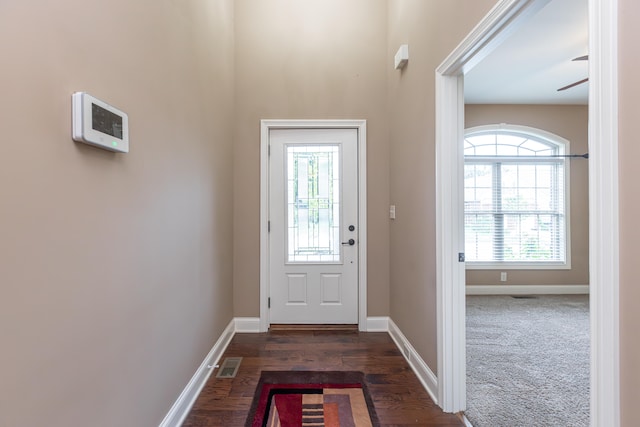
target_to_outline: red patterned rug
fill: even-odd
[[[372,401],[367,390],[363,372],[341,371],[262,371],[245,427],[375,427],[379,425]]]

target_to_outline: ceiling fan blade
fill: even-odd
[[[584,83],[588,81],[588,78],[585,78],[585,79],[578,81],[568,85],[561,88],[557,89],[557,91],[563,91],[579,85]]]
[[[581,61],[588,60],[589,56],[590,55],[582,55],[584,56],[577,57],[571,60],[574,61]]]

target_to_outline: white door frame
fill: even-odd
[[[271,129],[342,129],[346,128],[357,129],[358,159],[358,259],[358,320],[359,330],[365,331],[367,323],[367,220],[366,159],[366,120],[261,120],[260,151],[261,164],[260,181],[260,327],[260,332],[266,332],[270,325],[268,301],[270,287],[269,282],[269,270],[270,266],[268,221],[269,217],[269,135]]]
[[[618,139],[617,119],[618,97],[617,62],[617,0],[589,0],[589,148],[590,274],[591,370],[591,426],[620,426],[619,391],[619,276],[618,183]],[[524,20],[551,0],[500,0],[485,18],[449,56],[436,71],[436,98],[437,258],[438,379],[438,403],[446,412],[457,412],[466,408],[465,294],[464,263],[458,262],[458,254],[464,251],[462,178],[464,125],[464,73],[469,70],[510,34]]]

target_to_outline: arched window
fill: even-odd
[[[568,215],[569,209],[568,163],[564,156],[570,142],[560,137],[538,129],[509,125],[492,125],[466,129],[464,152],[465,256],[470,269],[521,268],[570,268]]]

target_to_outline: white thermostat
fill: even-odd
[[[72,97],[72,109],[73,123],[72,136],[74,141],[86,143],[101,148],[112,151],[125,153],[129,152],[128,115],[122,111],[84,92],[75,92]]]

